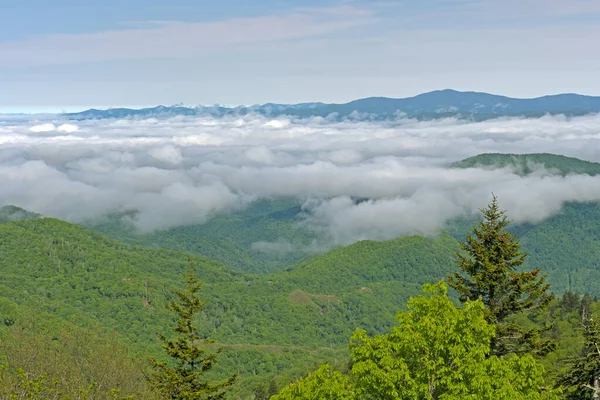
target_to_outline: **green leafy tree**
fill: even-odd
[[[420,296],[409,301],[409,311],[397,313],[398,326],[393,327],[389,333],[371,337],[363,330],[357,330],[351,339],[350,350],[353,363],[349,375],[331,371],[328,365],[324,365],[306,378],[285,387],[275,400],[359,399],[380,400],[464,400],[511,400],[516,399],[543,400],[558,399],[558,391],[544,389],[544,367],[529,354],[521,357],[517,355],[488,357],[495,327],[486,321],[484,304],[479,300],[466,302],[465,307],[459,308],[447,297],[447,286],[443,281],[433,285],[425,285],[423,290],[431,296]]]
[[[280,393],[272,397],[271,400],[353,400],[357,398],[348,377],[336,371],[331,371],[329,364],[324,364],[307,377],[289,385],[283,389]]]
[[[511,353],[531,353],[537,355],[544,355],[554,350],[556,346],[554,342],[542,339],[541,334],[544,330],[538,328],[527,330],[510,321],[510,317],[520,313],[541,309],[549,303],[553,297],[548,291],[550,285],[545,282],[545,277],[539,268],[531,271],[517,271],[527,256],[520,249],[520,242],[506,228],[510,222],[506,216],[504,210],[500,210],[495,196],[487,208],[481,210],[484,218],[472,229],[473,235],[468,235],[464,243],[460,243],[463,253],[457,255],[458,266],[462,270],[449,276],[449,285],[458,291],[462,302],[481,299],[486,308],[486,320],[496,326],[496,334],[491,343],[491,355],[503,355]]]
[[[448,297],[446,284],[441,282],[434,285],[424,285],[424,291],[431,293],[430,297],[423,296],[409,300],[409,311],[397,313],[398,326],[393,327],[390,333],[369,337],[365,331],[358,329],[352,338],[351,353],[354,363],[351,371],[356,380],[356,390],[360,398],[389,399],[443,399],[447,400],[472,399],[510,399],[521,398],[532,399],[554,398],[555,394],[541,390],[544,385],[544,369],[531,355],[500,357],[488,357],[490,350],[490,342],[494,335],[494,326],[486,322],[484,304],[480,301],[468,301],[463,308],[457,308]]]
[[[587,319],[584,325],[584,348],[580,356],[574,360],[568,372],[560,378],[558,383],[564,386],[566,391],[566,398],[570,400],[579,400],[600,399],[600,324],[594,319]]]
[[[90,400],[99,398],[103,398],[107,400],[134,400],[137,396],[122,396],[119,389],[112,389],[100,396],[93,394],[95,385],[91,384],[86,387],[78,387],[68,392],[60,389],[60,383],[58,379],[52,379],[46,375],[37,375],[29,373],[19,368],[11,374],[7,363],[0,364],[0,398],[8,400],[36,400],[41,399],[64,400]]]
[[[150,359],[151,369],[148,375],[148,381],[153,388],[169,399],[177,400],[220,399],[224,397],[226,389],[232,385],[236,377],[235,375],[221,382],[215,383],[206,378],[205,374],[212,369],[216,356],[220,349],[213,353],[206,354],[205,345],[215,341],[200,338],[194,325],[194,319],[206,304],[198,295],[202,282],[195,276],[193,264],[191,264],[189,272],[184,275],[187,282],[187,291],[176,291],[176,298],[168,304],[167,309],[175,313],[178,318],[174,330],[176,334],[174,338],[170,339],[163,334],[159,334],[164,349],[171,360],[170,363],[152,358]]]

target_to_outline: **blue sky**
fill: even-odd
[[[161,104],[241,104],[312,101],[341,102],[368,96],[404,97],[435,89],[449,88],[484,91],[520,97],[528,97],[561,92],[576,92],[600,95],[600,56],[597,51],[600,34],[600,0],[443,0],[395,1],[303,0],[169,0],[126,0],[82,1],[0,0],[0,112],[76,110],[91,107],[141,106]]]

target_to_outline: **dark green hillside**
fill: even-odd
[[[256,374],[259,379],[276,374],[281,381],[305,373],[310,366],[323,361],[343,363],[347,339],[357,326],[376,333],[393,325],[395,312],[404,305],[408,297],[419,293],[421,283],[437,279],[452,268],[452,240],[446,237],[441,239],[409,238],[386,242],[363,242],[341,249],[286,271],[268,275],[253,275],[236,272],[218,262],[197,256],[192,257],[200,277],[205,283],[202,293],[209,301],[200,321],[201,333],[224,344],[226,350],[219,365],[222,370],[240,370],[242,383]],[[156,331],[168,325],[170,317],[164,310],[165,302],[182,283],[181,273],[188,265],[188,256],[179,252],[131,246],[78,226],[54,219],[45,218],[31,221],[16,221],[0,224],[0,297],[19,306],[50,314],[59,319],[84,327],[100,325],[107,331],[116,330],[136,352],[157,351]],[[19,313],[12,313],[11,318],[19,319]]]
[[[542,267],[552,285],[552,290],[559,294],[569,290],[576,291],[581,293],[588,292],[593,295],[600,295],[600,203],[571,203],[564,205],[559,213],[536,225],[530,224],[512,225],[509,230],[518,234],[523,250],[529,254],[524,265],[525,270]],[[465,220],[450,222],[448,229],[454,237],[460,240],[464,240],[465,234],[477,220]]]
[[[29,220],[36,219],[41,217],[41,215],[22,209],[22,208],[10,205],[0,207],[0,223],[2,223],[17,220]]]
[[[303,249],[317,239],[315,234],[298,223],[302,221],[299,199],[274,199],[272,200],[257,200],[243,210],[229,214],[220,215],[203,224],[184,226],[142,235],[138,235],[131,224],[121,217],[131,218],[132,214],[116,215],[87,223],[86,226],[99,232],[128,243],[154,248],[165,248],[199,254],[220,261],[237,270],[247,272],[272,272],[293,264],[308,255]],[[285,243],[283,251],[262,251],[252,245],[258,242],[266,242]],[[296,250],[287,251],[286,246]]]
[[[435,238],[427,238],[419,236],[411,236],[383,242],[369,241],[362,241],[346,247],[334,250],[301,263],[294,267],[274,275],[290,284],[297,284],[308,290],[316,291],[331,290],[341,291],[359,289],[359,286],[387,283],[394,281],[417,285],[424,281],[438,280],[442,276],[453,266],[455,253],[458,249],[457,241],[445,234]]]
[[[558,175],[577,174],[582,174],[595,175],[600,174],[600,163],[597,163],[560,155],[545,153],[521,154],[511,154],[487,153],[468,158],[451,165],[455,168],[480,168],[491,169],[508,167],[515,168],[519,174],[525,175],[529,174],[542,165],[547,171]]]
[[[158,231],[148,234],[137,234],[133,225],[127,218],[133,216],[129,213],[124,215],[112,215],[95,220],[83,225],[93,230],[128,244],[152,248],[163,248],[197,254],[220,262],[240,271],[259,271],[263,269],[263,261],[259,258],[254,258],[245,250],[227,239],[215,237],[194,231],[197,226],[181,227],[163,231]]]
[[[458,246],[453,238],[445,234],[435,238],[409,237],[383,242],[365,241],[321,255],[270,275],[255,275],[236,272],[221,263],[198,256],[192,257],[204,285],[202,293],[209,303],[198,321],[202,335],[216,340],[226,348],[220,357],[216,373],[222,375],[237,371],[241,376],[232,398],[245,398],[256,384],[274,378],[279,386],[304,374],[320,362],[329,362],[342,368],[347,360],[346,344],[349,336],[357,327],[365,329],[371,334],[387,331],[394,323],[394,315],[404,307],[408,298],[418,294],[422,283],[436,281],[456,269],[454,256]],[[16,221],[0,224],[0,320],[17,325],[24,323],[22,309],[33,310],[43,332],[55,332],[72,323],[82,329],[91,327],[98,332],[119,332],[123,342],[139,355],[158,352],[157,330],[164,330],[171,318],[164,308],[165,303],[182,284],[181,272],[188,266],[188,255],[179,252],[131,246],[78,226],[54,219],[45,218],[29,221]],[[542,263],[556,292],[567,288],[561,271],[571,270],[572,290],[600,293],[598,269],[593,260],[600,259],[593,241],[599,206],[572,208],[547,222],[549,228],[522,230],[522,241],[526,251],[530,251],[530,267]],[[562,232],[561,225],[569,221],[585,224],[579,232],[576,224]]]
[[[600,203],[586,203],[582,204],[566,204],[560,212],[543,223],[526,230],[521,235],[521,241],[524,249],[529,252],[527,267],[543,266],[553,286],[553,290],[559,293],[569,290],[575,290],[582,293],[588,292],[594,295],[600,295]]]
[[[323,254],[273,276],[273,279],[292,289],[301,289],[309,293],[336,295],[336,298],[321,299],[321,304],[327,303],[328,308],[337,300],[349,310],[343,317],[373,333],[387,329],[390,322],[388,318],[402,308],[409,297],[418,293],[423,282],[438,281],[454,268],[455,254],[458,249],[457,242],[448,235],[443,235],[432,239],[416,236],[381,242],[363,241]],[[339,321],[331,321],[337,325]]]

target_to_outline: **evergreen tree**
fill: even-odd
[[[206,304],[198,295],[202,282],[195,276],[193,264],[191,264],[189,272],[184,275],[187,282],[186,292],[176,291],[176,298],[168,304],[167,309],[175,313],[178,318],[174,330],[176,334],[174,338],[170,339],[163,334],[159,334],[160,339],[163,343],[163,347],[170,358],[171,362],[160,361],[154,358],[150,359],[151,369],[147,378],[153,388],[169,399],[175,400],[222,399],[225,393],[225,389],[232,385],[235,379],[235,374],[223,382],[213,383],[204,376],[213,366],[216,356],[220,349],[211,354],[207,355],[203,345],[215,342],[214,341],[200,338],[194,325],[194,318]]]
[[[462,272],[456,272],[449,277],[449,285],[457,290],[462,302],[481,299],[486,307],[486,320],[496,326],[496,335],[491,342],[491,355],[499,355],[530,352],[537,355],[543,355],[555,349],[556,343],[541,339],[542,329],[526,330],[510,321],[509,317],[519,313],[535,310],[545,306],[552,300],[552,295],[548,292],[549,284],[545,283],[545,276],[540,275],[540,269],[520,272],[517,270],[524,262],[527,255],[520,250],[520,244],[516,237],[506,230],[509,221],[504,211],[499,208],[496,195],[486,209],[481,209],[484,219],[472,229],[473,235],[468,235],[465,242],[460,243],[463,254],[457,254],[458,265]]]
[[[566,391],[566,398],[570,400],[577,400],[600,399],[600,325],[596,320],[588,319],[584,325],[584,348],[580,357],[575,360],[568,372],[559,379],[559,384],[565,387]]]

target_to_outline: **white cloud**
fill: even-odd
[[[79,127],[77,125],[65,123],[57,127],[56,129],[58,132],[69,133],[73,133],[78,131],[79,129]]]
[[[45,123],[43,124],[35,125],[29,128],[30,133],[31,132],[38,133],[47,132],[51,132],[56,130],[56,126],[54,124],[50,123]]]
[[[543,171],[523,178],[510,170],[446,169],[448,163],[483,152],[523,153],[530,152],[548,152],[600,161],[600,115],[573,118],[547,116],[539,119],[503,118],[476,123],[451,119],[422,122],[404,119],[377,123],[360,121],[328,122],[322,118],[294,120],[273,128],[270,119],[250,114],[242,118],[213,118],[179,117],[168,119],[79,121],[77,126],[58,120],[41,124],[24,120],[0,120],[0,203],[17,205],[36,212],[77,222],[118,211],[139,210],[134,222],[141,231],[205,222],[214,215],[244,208],[252,199],[285,196],[299,197],[304,204],[306,226],[323,233],[334,243],[347,244],[360,239],[386,239],[409,234],[435,234],[448,219],[471,214],[488,202],[492,192],[496,193],[512,219],[518,222],[538,222],[558,212],[565,202],[600,200],[600,177],[577,176],[557,177]],[[255,248],[261,251],[287,251],[287,243],[256,243]]]

